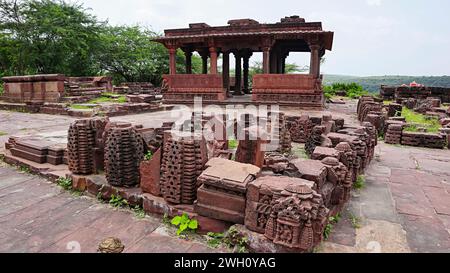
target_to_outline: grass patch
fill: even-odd
[[[335,216],[331,216],[329,219],[329,222],[325,228],[324,231],[323,236],[324,234],[324,239],[327,240],[331,234],[333,230],[334,225],[338,223],[340,221],[341,217],[340,213]]]
[[[145,212],[143,208],[139,206],[136,206],[132,208],[133,213],[134,211],[134,215],[137,219],[141,219],[145,218],[146,213]]]
[[[351,223],[353,227],[353,228],[357,229],[361,228],[361,219],[352,214],[349,215]]]
[[[298,144],[294,144],[293,142],[292,149],[292,154],[297,157],[300,158],[307,159],[309,158],[304,147],[304,146]]]
[[[67,178],[61,177],[57,179],[56,183],[65,190],[72,190],[72,180]]]
[[[418,127],[422,127],[426,128],[428,132],[433,133],[437,133],[441,127],[441,126],[438,119],[433,117],[431,117],[418,113],[415,112],[405,107],[404,106],[402,111],[401,116],[405,118],[407,123],[411,123],[411,125],[410,125],[405,128],[405,131],[413,132],[417,132]]]
[[[19,172],[29,174],[31,174],[31,169],[29,167],[25,166],[22,166],[22,165],[18,167]]]
[[[129,205],[127,200],[123,199],[121,196],[117,195],[117,196],[113,194],[112,196],[111,194],[111,199],[109,200],[109,204],[114,207],[117,208],[123,208],[128,206]]]
[[[239,142],[235,139],[232,139],[228,140],[228,145],[229,149],[236,149],[238,146]]]
[[[150,151],[148,151],[144,156],[144,160],[146,161],[150,161],[152,159],[153,155],[154,154]]]
[[[212,248],[216,248],[220,246],[225,246],[230,249],[233,249],[233,252],[240,253],[247,253],[248,249],[247,248],[248,238],[244,236],[233,226],[225,233],[217,233],[209,232],[207,235],[207,242],[208,246]]]
[[[353,188],[359,190],[364,188],[365,186],[365,177],[363,175],[359,175],[357,178],[356,182],[354,183]]]
[[[88,102],[88,104],[92,104],[111,103],[123,103],[127,102],[126,96],[122,95],[119,95],[111,93],[103,93],[100,97],[93,99]]]
[[[4,136],[9,134],[8,133],[1,131],[0,132],[0,136]]]
[[[75,105],[71,105],[70,108],[74,109],[83,110],[93,109],[95,107],[91,105],[73,104]]]
[[[336,96],[340,92],[345,92],[345,97],[352,98],[350,99],[355,99],[360,97],[364,95],[368,95],[371,94],[360,85],[356,83],[335,83],[331,85],[326,85],[323,87],[324,91],[324,94],[327,99],[329,99]]]

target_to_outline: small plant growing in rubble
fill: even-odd
[[[185,213],[181,216],[176,216],[171,220],[171,224],[177,227],[178,227],[178,229],[176,233],[178,236],[187,231],[193,231],[197,230],[198,226],[198,221],[194,219],[190,219],[188,215]]]
[[[152,159],[153,155],[154,154],[150,151],[148,151],[144,156],[144,160],[146,161],[150,161]]]
[[[141,219],[145,218],[145,212],[141,206],[136,206],[132,208],[133,211],[135,216],[137,219]]]
[[[56,182],[57,184],[65,190],[71,190],[72,188],[72,180],[68,178],[60,177],[59,177]]]
[[[109,204],[116,208],[119,208],[128,206],[128,201],[124,199],[120,196],[117,195],[117,196],[113,194],[112,196],[111,194],[111,199],[109,200]]]
[[[334,226],[336,224],[340,221],[341,217],[340,213],[335,216],[333,216],[329,217],[329,222],[326,226],[324,230],[323,236],[324,234],[324,239],[327,240],[331,234]]]
[[[357,229],[361,228],[361,219],[358,217],[352,214],[350,214],[350,220],[352,224],[353,228]]]
[[[208,246],[212,248],[216,248],[223,243],[223,239],[225,238],[225,234],[224,233],[220,233],[208,232],[207,235],[208,236],[207,241]]]
[[[235,149],[237,148],[239,143],[238,142],[236,139],[231,139],[227,141],[229,142],[228,143],[229,149]]]
[[[365,186],[365,177],[363,175],[359,175],[361,176],[358,176],[356,181],[353,186],[355,189],[359,190],[364,188]]]
[[[30,174],[31,172],[30,168],[26,166],[21,166],[23,165],[19,166],[19,168],[18,168],[20,172]]]
[[[236,228],[236,227],[233,226],[228,230],[223,239],[223,243],[229,247],[234,249],[234,252],[240,253],[244,253],[248,252],[247,248],[248,238],[242,235]]]

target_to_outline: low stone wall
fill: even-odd
[[[408,125],[403,117],[390,117],[394,112],[396,113],[401,112],[401,105],[397,104],[394,104],[387,106],[387,111],[372,111],[375,110],[383,109],[382,102],[378,102],[374,99],[370,97],[362,97],[358,103],[358,119],[361,121],[367,121],[374,125],[382,136],[383,134],[385,142],[389,144],[399,144],[411,146],[424,147],[429,148],[442,149],[447,146],[447,133],[442,133],[436,134],[420,132],[410,132],[404,130]],[[442,119],[441,122],[443,126],[447,126],[446,119]]]
[[[4,83],[4,93],[1,98],[2,99],[8,102],[19,103],[29,103],[58,102],[64,93],[64,84],[65,76],[60,74],[47,74],[45,75],[15,76],[11,77],[3,77],[2,79]]]
[[[443,135],[439,134],[435,134],[418,132],[413,132],[403,131],[402,133],[401,140],[401,144],[404,145],[420,147],[440,149],[444,149],[446,146],[446,139]]]
[[[436,97],[440,99],[442,103],[450,103],[450,88],[440,87],[420,87],[398,86],[388,86],[382,85],[380,89],[380,95],[383,99],[387,100],[402,99],[412,98],[420,100],[425,99],[429,97]]]

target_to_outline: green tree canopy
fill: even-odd
[[[64,73],[75,76],[95,74],[98,69],[95,62],[95,57],[98,50],[98,35],[106,23],[97,20],[95,16],[91,15],[79,4],[68,3],[63,1],[37,0],[20,1],[0,0],[0,34],[1,44],[7,45],[2,50],[0,63],[9,74],[58,73]]]
[[[104,74],[113,76],[115,83],[123,81],[149,81],[159,86],[163,75],[169,71],[169,59],[167,50],[160,44],[149,41],[158,34],[139,26],[112,26],[105,22],[100,21],[80,4],[66,2],[62,0],[0,0],[0,76],[45,73],[61,73],[70,76],[90,76]],[[183,53],[180,49],[177,55],[177,71],[183,73],[185,69],[185,59]],[[194,54],[192,61],[193,73],[201,73],[201,59]]]

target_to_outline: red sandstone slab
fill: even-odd
[[[21,211],[17,213],[13,213],[6,216],[0,217],[0,225],[4,229],[11,229],[15,227],[26,223],[32,221],[37,218],[50,211],[68,205],[72,200],[71,198],[67,198],[60,195],[56,195],[58,196],[48,198]]]
[[[401,169],[391,169],[391,173],[390,182],[393,183],[416,185],[436,187],[442,188],[443,186],[441,182],[445,180],[440,176],[434,175],[420,171],[415,170]]]
[[[166,235],[162,235],[154,232],[151,235],[147,236],[140,241],[135,245],[125,249],[125,253],[186,253],[192,247],[192,243],[188,241],[177,239],[179,238],[173,238]]]
[[[23,249],[27,252],[37,252],[47,248],[54,244],[58,241],[74,232],[84,227],[97,218],[102,216],[101,212],[94,210],[86,210],[92,204],[82,199],[77,199],[63,207],[59,207],[44,214],[38,217],[34,220],[18,226],[14,230],[22,235],[22,239],[15,241],[11,247],[13,249]]]
[[[51,183],[40,179],[33,179],[28,181],[9,187],[0,190],[0,217],[13,213],[26,208],[46,199],[57,195],[60,193],[60,189],[55,187],[50,187],[50,185],[44,185],[49,183]]]
[[[126,248],[131,247],[136,243],[153,232],[160,224],[159,222],[146,220],[140,220],[134,219],[132,213],[124,211],[113,211],[105,207],[100,209],[103,214],[104,215],[93,222],[93,223],[73,233],[57,242],[56,244],[42,251],[45,252],[67,252],[67,244],[71,242],[78,242],[81,248],[80,251],[83,253],[93,253],[97,252],[98,245],[103,240],[109,237],[115,237],[120,239]]]
[[[423,189],[426,195],[430,201],[432,205],[438,214],[450,215],[450,194],[446,192],[446,190],[442,188],[428,187],[424,187]]]
[[[403,216],[404,223],[404,227],[407,233],[407,240],[410,247],[413,252],[429,253],[442,252],[450,252],[450,236],[445,227],[437,218],[424,217],[408,215]]]
[[[404,214],[419,216],[428,217],[434,217],[435,213],[434,209],[426,197],[421,187],[414,185],[395,184],[391,184],[390,188],[394,199],[396,208],[399,213]]]

